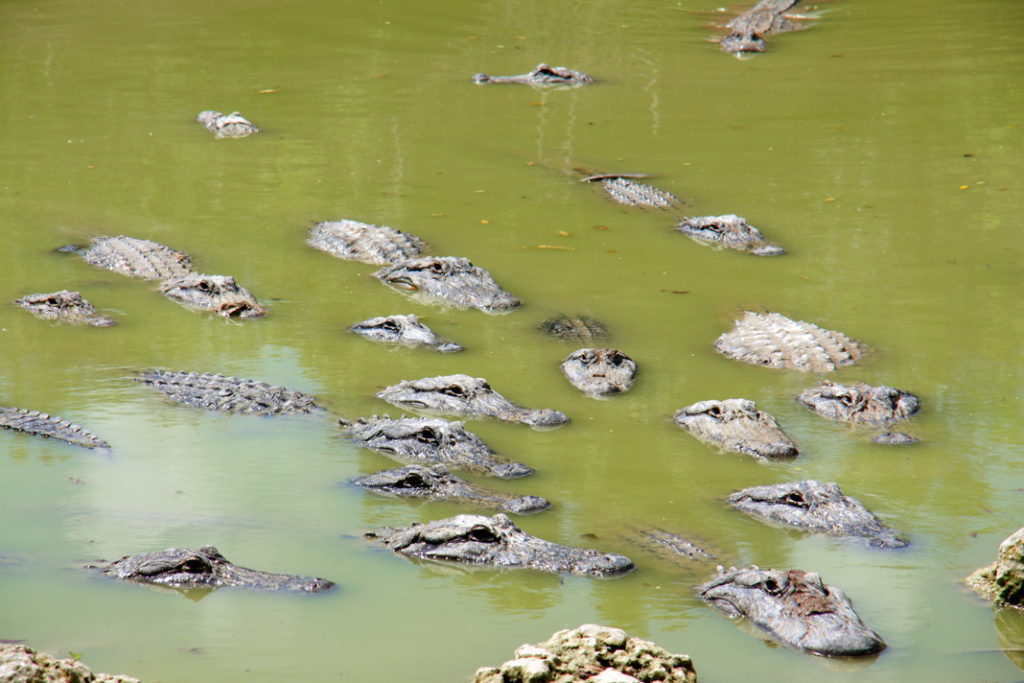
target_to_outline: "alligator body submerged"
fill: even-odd
[[[782,431],[774,417],[757,409],[755,402],[747,399],[703,400],[675,412],[673,419],[677,425],[704,443],[730,451],[750,455],[760,460],[792,458],[800,453],[795,443]]]
[[[865,625],[855,611],[849,598],[838,588],[824,584],[818,574],[795,569],[787,570],[763,570],[753,566],[743,569],[720,569],[717,577],[698,587],[698,597],[731,618],[744,617],[774,640],[790,648],[816,655],[846,657],[873,655],[886,647],[879,635]]]
[[[201,111],[195,119],[218,138],[243,138],[261,132],[257,126],[237,112],[226,114],[211,110]]]
[[[266,316],[266,310],[246,288],[237,284],[234,278],[230,276],[191,273],[183,277],[165,280],[160,285],[160,292],[170,300],[193,309],[212,312],[224,318],[252,319]]]
[[[612,577],[622,575],[634,569],[633,562],[625,556],[601,553],[595,550],[565,546],[537,538],[522,531],[505,515],[500,513],[493,516],[463,515],[402,528],[386,527],[366,534],[367,538],[394,552],[413,558],[510,569],[531,569],[562,574],[576,574],[594,577]]]
[[[379,270],[372,275],[384,284],[401,291],[414,292],[416,297],[424,299],[428,303],[436,303],[462,308],[472,308],[491,313],[506,312],[521,306],[520,300],[500,287],[487,270],[472,264],[468,259],[459,257],[425,257],[398,262]]]
[[[139,373],[136,381],[146,384],[161,392],[173,401],[191,407],[220,412],[262,415],[282,415],[309,414],[321,410],[312,396],[280,386],[276,386],[250,379],[214,374],[178,371],[146,370]]]
[[[762,0],[748,11],[736,17],[727,24],[730,33],[720,40],[721,49],[728,53],[735,54],[764,52],[767,46],[765,36],[800,29],[799,25],[785,15],[786,13],[798,4],[799,0]]]
[[[820,416],[830,420],[884,428],[888,430],[873,438],[876,443],[895,444],[916,443],[916,438],[901,432],[894,432],[888,429],[892,424],[909,418],[920,410],[920,401],[914,394],[887,386],[873,386],[863,383],[844,385],[824,380],[819,386],[807,389],[797,396],[797,401]]]
[[[559,314],[540,323],[537,327],[541,332],[568,342],[592,343],[604,341],[610,337],[607,327],[601,322],[591,317],[585,316],[570,316]]]
[[[677,207],[683,203],[681,199],[674,194],[644,183],[637,182],[636,178],[646,178],[644,174],[608,174],[587,175],[580,182],[597,183],[612,200],[619,204],[635,208],[667,210]]]
[[[585,73],[561,66],[555,67],[542,63],[526,74],[510,76],[493,76],[483,73],[474,74],[473,81],[478,84],[506,84],[511,83],[528,85],[537,88],[565,87],[563,88],[577,87],[593,83],[594,79]]]
[[[535,496],[520,496],[476,486],[452,474],[445,465],[438,464],[433,466],[412,465],[354,478],[351,483],[373,493],[384,496],[455,502],[496,509],[515,514],[531,514],[549,509],[552,505],[548,500]]]
[[[384,344],[430,348],[442,353],[462,352],[463,346],[442,338],[429,327],[421,322],[416,315],[392,315],[368,319],[352,325],[348,328],[352,332],[372,341]]]
[[[77,291],[62,290],[55,292],[30,294],[15,300],[15,304],[41,319],[79,325],[85,325],[97,327],[107,327],[115,325],[116,321],[112,318],[100,315],[91,302],[86,299]]]
[[[727,501],[732,507],[762,521],[793,527],[808,532],[861,539],[871,546],[886,549],[896,549],[908,546],[909,542],[871,513],[861,502],[844,495],[837,483],[808,480],[771,485],[750,487],[729,495]]]
[[[715,350],[725,357],[760,366],[820,373],[833,371],[840,367],[855,364],[866,351],[866,346],[840,332],[824,329],[811,323],[793,320],[774,312],[764,314],[747,311],[740,320],[735,321],[733,329],[721,335],[714,343]]]
[[[426,243],[416,236],[384,226],[380,226],[347,219],[336,221],[327,221],[318,223],[311,229],[307,243],[310,247],[326,252],[338,258],[377,265],[388,265],[420,257],[427,249]]]
[[[759,230],[742,217],[730,213],[730,215],[691,217],[685,219],[676,224],[676,230],[698,242],[720,249],[726,248],[759,256],[771,256],[785,254],[785,249],[767,241]]]
[[[612,348],[583,348],[572,353],[561,362],[560,367],[563,374],[572,385],[588,396],[595,398],[622,393],[631,390],[638,371],[636,363],[623,352]]]
[[[57,416],[53,416],[34,410],[27,410],[14,407],[0,407],[0,428],[55,439],[86,448],[93,449],[110,449],[109,444],[82,427]]]
[[[107,237],[94,237],[89,248],[82,252],[81,257],[89,264],[116,272],[126,276],[152,281],[160,281],[188,276],[192,271],[191,259],[188,254],[149,240],[140,239],[123,236]]]

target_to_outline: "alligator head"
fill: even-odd
[[[537,538],[522,531],[506,515],[498,513],[492,517],[472,515],[459,515],[454,517],[397,529],[388,527],[366,534],[367,538],[378,541],[386,548],[410,557],[503,568],[523,568],[559,573],[570,573],[598,577],[610,577],[624,574],[634,569],[633,561],[621,555],[601,553],[595,550],[564,546]]]
[[[99,315],[92,303],[85,299],[76,291],[62,290],[58,292],[30,294],[15,300],[15,304],[42,319],[100,327],[107,327],[115,325],[116,321],[109,317]]]
[[[560,366],[563,373],[570,383],[585,394],[595,398],[606,395],[622,393],[631,389],[637,372],[637,365],[633,360],[619,350],[610,348],[583,348],[574,352],[564,359]]]
[[[763,570],[753,566],[743,569],[719,569],[719,576],[698,587],[698,596],[710,605],[732,618],[745,617],[775,640],[789,647],[813,654],[828,656],[860,656],[874,654],[884,649],[885,644],[879,635],[865,626],[854,610],[851,602],[841,590],[824,584],[818,574],[799,570]]]
[[[786,458],[795,457],[799,452],[797,446],[785,434],[771,415],[757,409],[755,402],[745,399],[727,399],[722,401],[714,400],[702,401],[681,409],[674,414],[675,423],[703,442],[731,451],[751,455],[759,459]]]
[[[563,413],[550,409],[531,410],[515,404],[493,390],[485,379],[456,374],[401,382],[378,392],[376,396],[398,407],[416,410],[424,410],[464,416],[484,416],[512,422],[520,422],[536,428],[553,427],[567,423],[570,419]]]
[[[751,32],[733,32],[723,37],[720,43],[722,50],[730,54],[749,53],[756,53],[765,52],[767,45],[766,41],[758,34]]]
[[[443,339],[427,326],[419,321],[417,315],[392,315],[384,317],[375,317],[352,325],[347,329],[361,336],[380,343],[395,344],[416,347],[429,347],[443,353],[463,351],[463,346]]]
[[[461,308],[474,308],[487,312],[505,312],[521,306],[520,300],[501,288],[487,271],[474,265],[467,258],[451,257],[424,257],[400,262],[383,268],[374,273],[374,277],[395,289],[413,292],[424,298]]]
[[[490,76],[484,73],[478,73],[472,78],[476,84],[495,83],[516,83],[525,84],[540,88],[549,87],[576,87],[593,83],[594,79],[585,73],[564,67],[553,67],[542,63],[526,74],[511,76]]]
[[[258,127],[237,112],[226,114],[211,110],[201,111],[195,119],[202,124],[218,138],[241,138],[260,132]]]
[[[897,532],[888,527],[857,500],[844,495],[838,484],[808,480],[773,485],[751,487],[731,494],[727,499],[731,506],[758,519],[794,527],[802,530],[840,536],[862,537],[873,547],[891,549],[906,547],[910,542],[896,536]]]
[[[166,297],[178,303],[197,309],[211,311],[225,318],[236,317],[246,319],[262,317],[266,314],[266,310],[247,289],[237,284],[232,276],[192,274],[183,277],[167,280],[161,283],[160,290]]]
[[[736,215],[723,215],[685,218],[675,226],[677,230],[699,242],[722,248],[726,248],[761,256],[779,255],[785,253],[782,248],[767,241],[761,232],[744,218]]]
[[[824,381],[819,386],[805,390],[797,397],[797,401],[824,418],[837,421],[883,426],[908,418],[919,411],[919,399],[911,393],[885,386],[871,386],[864,383],[845,385]]]

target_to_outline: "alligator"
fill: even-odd
[[[843,537],[861,538],[873,547],[885,549],[907,548],[909,541],[899,537],[897,532],[886,525],[857,500],[844,495],[838,484],[807,480],[742,489],[728,496],[727,501],[732,507],[760,520],[794,527],[805,531]]]
[[[89,248],[82,252],[81,257],[89,264],[116,272],[123,275],[153,281],[159,281],[186,276],[192,272],[190,255],[155,242],[123,236],[109,237],[94,237]]]
[[[34,410],[27,410],[14,407],[0,407],[0,428],[8,429],[32,435],[36,435],[59,440],[75,445],[91,449],[110,449],[108,443],[85,429],[60,417],[51,415]]]
[[[175,302],[191,308],[213,312],[222,317],[248,319],[263,317],[267,311],[247,289],[237,284],[234,278],[230,276],[191,273],[182,277],[165,280],[160,285],[160,290],[163,295]]]
[[[473,81],[478,84],[492,84],[515,83],[529,85],[536,88],[555,87],[578,87],[596,82],[592,77],[579,71],[560,66],[554,67],[542,63],[526,74],[510,76],[490,76],[484,73],[478,73],[473,76]]]
[[[779,643],[799,651],[823,656],[850,657],[875,654],[885,648],[885,643],[877,633],[866,627],[854,610],[851,601],[839,588],[824,584],[819,574],[796,569],[784,570],[761,570],[755,565],[741,569],[719,567],[717,577],[697,587],[699,598],[731,618],[744,617]]]
[[[532,468],[500,457],[475,434],[464,429],[462,422],[453,422],[438,418],[405,418],[393,419],[387,416],[376,416],[361,418],[351,423],[339,419],[339,424],[363,447],[399,461],[417,464],[430,464],[441,463],[455,468],[478,472],[501,478],[515,478],[527,476],[535,472]]]
[[[535,496],[518,496],[500,491],[481,488],[453,475],[445,465],[437,464],[432,466],[412,465],[354,478],[351,483],[374,493],[385,496],[417,498],[441,501],[450,501],[497,509],[516,514],[531,514],[549,509],[552,505],[548,500]]]
[[[1024,528],[1021,528],[1002,541],[998,550],[997,560],[992,564],[975,571],[964,580],[969,587],[988,600],[993,602],[996,607],[1012,607],[1024,610]]]
[[[328,590],[335,586],[334,582],[321,578],[287,574],[273,573],[250,569],[232,564],[215,547],[207,545],[196,550],[174,547],[159,551],[142,553],[100,565],[91,565],[86,568],[100,570],[102,574],[121,580],[166,586],[181,589],[213,589],[223,587],[232,587],[265,590],[282,590],[304,592],[320,592]]]
[[[677,411],[673,418],[676,424],[704,443],[734,452],[751,455],[760,460],[792,458],[799,454],[798,447],[781,429],[774,417],[757,409],[754,401],[740,398],[734,399],[700,401]]]
[[[706,562],[716,559],[713,554],[678,535],[659,528],[635,529],[633,535],[639,539],[639,543],[653,552],[674,561],[683,560],[688,563],[695,562]]]
[[[401,382],[386,388],[374,395],[400,408],[432,411],[460,416],[479,417],[490,417],[511,422],[523,423],[535,428],[555,427],[568,423],[569,419],[564,413],[551,409],[528,409],[513,403],[492,389],[486,380],[462,374],[455,374]]]
[[[537,538],[524,532],[515,525],[507,515],[499,513],[491,517],[466,514],[422,524],[416,523],[404,528],[385,527],[365,534],[366,538],[379,543],[389,550],[414,558],[477,565],[486,565],[498,568],[532,569],[562,574],[570,573],[594,577],[610,577],[622,575],[634,570],[634,564],[628,557],[614,554],[605,554],[595,550],[565,546]]]
[[[337,221],[328,221],[317,223],[311,230],[306,244],[311,247],[328,253],[338,258],[379,265],[388,265],[419,257],[427,250],[427,244],[416,236],[387,227],[374,225],[347,219]]]
[[[195,119],[218,138],[243,138],[261,132],[257,126],[236,112],[225,114],[217,111],[207,110],[199,113]]]
[[[727,248],[759,256],[772,256],[784,254],[785,250],[779,246],[768,242],[760,231],[749,223],[746,218],[731,214],[729,215],[693,217],[686,218],[676,224],[676,230],[698,242],[718,248]]]
[[[460,308],[474,308],[486,312],[506,312],[521,306],[520,300],[501,288],[487,271],[474,265],[467,258],[453,257],[425,257],[408,260],[384,267],[373,274],[380,282],[399,290],[411,291],[430,302],[450,305]]]
[[[763,52],[767,46],[763,36],[796,30],[801,28],[784,14],[798,4],[799,0],[761,0],[754,7],[730,21],[726,26],[731,32],[719,41],[724,52],[734,54]]]
[[[646,184],[636,182],[636,178],[646,178],[645,174],[613,173],[591,175],[583,178],[579,182],[598,182],[609,197],[616,202],[626,206],[649,209],[672,209],[683,203],[679,197],[671,193]]]
[[[888,428],[892,423],[906,419],[918,412],[920,405],[919,399],[911,393],[887,386],[871,386],[865,383],[844,385],[824,380],[819,386],[807,389],[797,396],[797,401],[822,417],[830,420]],[[916,442],[915,438],[901,432],[886,431],[874,438],[874,442],[888,444],[903,444]]]
[[[842,366],[854,365],[867,349],[863,344],[839,332],[825,329],[808,322],[792,320],[778,313],[771,312],[763,314],[747,311],[740,320],[735,321],[733,329],[721,335],[714,343],[715,350],[725,357],[760,366],[809,372],[830,372]]]
[[[560,363],[561,371],[572,385],[589,397],[596,398],[613,394],[623,393],[631,389],[637,373],[637,365],[633,360],[621,351],[611,348],[584,348],[573,352]]]
[[[259,415],[310,414],[320,410],[313,397],[281,386],[273,386],[259,381],[216,374],[176,371],[144,370],[134,380],[149,385],[167,395],[172,401],[188,406],[213,411]]]
[[[402,345],[412,347],[427,347],[443,353],[462,352],[463,346],[439,337],[431,328],[420,322],[418,316],[411,315],[393,315],[368,319],[350,326],[349,330],[367,339],[380,343]]]
[[[30,294],[15,300],[15,304],[42,319],[81,325],[87,325],[97,327],[107,327],[115,325],[116,321],[112,318],[99,315],[93,304],[76,291],[61,290],[56,292]]]
[[[567,316],[562,313],[540,323],[536,328],[547,334],[568,342],[592,342],[603,341],[609,338],[609,334],[605,325],[596,319],[585,316]]]

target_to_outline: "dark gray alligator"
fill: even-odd
[[[332,582],[322,578],[266,572],[238,566],[231,563],[214,546],[204,546],[196,550],[185,548],[168,548],[162,551],[142,553],[101,565],[93,565],[86,568],[101,570],[103,574],[120,580],[160,585],[183,589],[211,589],[223,587],[232,587],[263,590],[283,590],[303,592],[319,592],[328,590],[336,585]]]
[[[754,7],[730,21],[727,26],[730,32],[719,43],[725,52],[733,54],[763,52],[767,46],[763,36],[796,30],[801,27],[784,14],[798,4],[799,0],[761,0]]]
[[[800,370],[806,372],[830,372],[840,367],[854,364],[866,351],[866,346],[839,332],[825,329],[804,321],[795,321],[777,313],[759,313],[747,311],[740,320],[735,321],[733,329],[721,335],[714,343],[715,350],[725,357],[752,364],[775,368]]]
[[[759,230],[742,217],[732,214],[717,216],[689,217],[676,224],[676,230],[698,242],[718,248],[725,248],[760,256],[771,256],[785,254],[784,249],[767,241]]]
[[[681,199],[675,195],[647,184],[639,183],[635,179],[648,177],[642,174],[624,173],[620,174],[609,173],[585,176],[580,182],[598,183],[609,197],[616,202],[626,206],[649,209],[672,209],[683,203]]]
[[[625,556],[601,553],[595,550],[565,546],[537,538],[522,531],[505,515],[500,513],[493,516],[463,515],[402,528],[386,527],[366,534],[367,538],[377,542],[393,552],[420,559],[490,566],[496,568],[532,569],[562,574],[569,573],[595,577],[610,577],[622,575],[634,569],[633,562]]]
[[[585,316],[570,316],[559,314],[540,323],[537,329],[551,336],[570,342],[597,342],[606,340],[609,336],[607,328],[603,323],[591,317]]]
[[[782,430],[773,416],[757,409],[755,402],[747,399],[727,399],[722,401],[709,400],[698,402],[677,411],[673,418],[676,424],[704,443],[730,451],[751,455],[760,460],[791,458],[799,455],[799,448]]]
[[[33,410],[28,410],[12,407],[0,407],[0,428],[7,429],[33,435],[51,438],[90,449],[110,449],[108,443],[81,427],[59,417]]]
[[[159,281],[186,276],[192,272],[191,260],[188,254],[155,242],[123,236],[114,237],[95,237],[88,248],[80,256],[89,264],[110,270],[126,276],[155,281]]]
[[[443,353],[461,352],[464,348],[456,343],[441,338],[431,328],[419,321],[417,315],[392,315],[368,319],[350,326],[349,330],[365,338],[379,343],[400,345],[412,347],[427,347]]]
[[[86,325],[98,327],[107,327],[115,325],[116,321],[112,318],[99,315],[93,304],[76,291],[61,290],[56,292],[30,294],[15,300],[15,304],[42,319],[80,325]]]
[[[263,317],[267,311],[246,288],[237,284],[234,278],[230,276],[191,273],[183,277],[166,280],[160,284],[160,292],[172,301],[194,309],[213,312],[222,317],[229,318],[250,319]]]
[[[236,112],[225,114],[210,109],[199,113],[195,119],[218,138],[243,138],[261,132],[257,126]]]
[[[492,389],[486,380],[462,374],[456,374],[401,382],[386,388],[374,395],[400,408],[430,411],[460,416],[479,417],[489,417],[505,421],[523,423],[535,428],[555,427],[569,422],[569,418],[562,412],[551,409],[528,409],[513,403]]]
[[[642,546],[661,556],[669,559],[674,562],[682,561],[688,564],[695,562],[708,562],[716,559],[713,554],[678,535],[659,528],[634,529],[633,534]]]
[[[402,462],[418,464],[444,464],[454,468],[478,472],[502,478],[516,478],[531,475],[535,470],[522,464],[500,457],[475,434],[464,429],[462,422],[453,422],[438,418],[407,418],[393,419],[387,416],[373,416],[368,418],[361,418],[352,423],[342,420],[338,421],[361,446]]]
[[[306,243],[311,247],[328,253],[338,258],[379,265],[393,264],[421,256],[427,248],[426,243],[416,236],[390,228],[347,219],[337,221],[320,222],[311,229]]]
[[[822,417],[830,420],[888,428],[892,423],[907,419],[919,411],[920,405],[919,398],[908,392],[886,386],[871,386],[865,383],[846,385],[823,381],[819,386],[807,389],[797,396],[797,401]],[[889,444],[904,444],[917,442],[915,438],[901,432],[887,431],[873,438],[875,442]]]
[[[637,365],[633,360],[621,351],[611,348],[584,348],[573,352],[560,363],[561,371],[571,384],[586,395],[594,398],[626,392],[632,388],[637,372]]]
[[[750,487],[729,495],[727,501],[732,507],[760,520],[797,528],[805,531],[843,537],[861,538],[871,546],[886,549],[896,549],[908,546],[910,542],[899,537],[897,532],[886,525],[857,500],[844,495],[838,484],[807,480],[770,485]]]
[[[717,577],[697,587],[699,598],[731,618],[744,617],[774,640],[788,647],[807,653],[826,656],[847,657],[870,655],[883,650],[886,644],[877,633],[866,627],[855,611],[849,598],[838,588],[824,584],[819,574],[795,569],[787,570],[762,570],[755,566],[742,569],[720,567]]]
[[[187,406],[221,412],[266,415],[310,414],[321,410],[312,396],[280,386],[276,386],[250,379],[214,374],[178,371],[146,370],[139,373],[136,381],[149,385],[168,396],[171,400]]]
[[[454,475],[443,464],[428,466],[414,465],[388,470],[354,478],[351,483],[374,493],[385,496],[418,498],[439,501],[450,501],[497,509],[516,514],[531,514],[549,509],[552,505],[548,500],[535,496],[520,496],[476,486]]]
[[[965,583],[973,590],[988,600],[993,602],[996,607],[1012,607],[1024,610],[1024,528],[1021,528],[1002,541],[999,547],[996,562],[977,570],[965,579]]]
[[[487,271],[474,265],[467,258],[453,257],[425,257],[400,262],[379,270],[372,275],[383,283],[395,289],[412,292],[429,303],[439,303],[462,308],[474,308],[487,312],[506,312],[521,306],[520,300],[501,288]]]
[[[537,88],[556,87],[576,87],[593,83],[595,79],[584,73],[563,66],[553,67],[542,63],[526,74],[510,76],[490,76],[484,73],[474,74],[473,81],[478,84],[498,84],[513,83],[530,85]]]

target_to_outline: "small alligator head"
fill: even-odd
[[[748,53],[757,53],[764,52],[767,46],[766,42],[760,35],[750,32],[733,32],[726,36],[720,41],[720,45],[723,51],[731,54]]]
[[[162,293],[171,300],[189,307],[210,311],[226,318],[235,317],[246,319],[262,317],[266,314],[266,310],[247,289],[237,284],[232,276],[208,275],[193,273],[183,277],[164,281],[160,287]]]
[[[376,396],[400,408],[466,416],[490,417],[506,421],[523,423],[535,428],[555,427],[567,423],[570,419],[563,413],[550,409],[531,410],[515,404],[492,389],[486,380],[462,374],[455,374],[401,382],[378,392]]]
[[[875,654],[885,648],[885,642],[873,631],[865,626],[854,610],[851,602],[841,590],[824,584],[818,574],[799,570],[762,570],[753,565],[745,569],[719,569],[718,577],[698,587],[698,596],[710,605],[732,618],[745,617],[775,640],[794,649],[817,655],[845,657]]]
[[[552,87],[576,87],[593,83],[595,79],[584,73],[563,66],[553,67],[542,63],[528,73],[514,76],[490,76],[484,73],[478,73],[472,78],[476,84],[495,83],[518,83],[530,85],[537,88]]]
[[[693,217],[682,220],[676,226],[677,230],[699,242],[722,248],[727,248],[755,255],[764,256],[780,255],[784,253],[784,249],[767,241],[761,232],[744,218],[736,215]]]
[[[201,111],[195,119],[202,124],[218,138],[237,138],[246,137],[261,131],[258,127],[237,112],[226,114],[211,110]]]
[[[633,360],[619,350],[610,348],[583,348],[574,352],[564,359],[560,366],[563,373],[572,385],[587,395],[595,398],[606,395],[622,393],[631,389],[637,373],[637,365]]]
[[[919,411],[919,399],[911,393],[885,386],[871,386],[864,383],[845,385],[824,381],[819,386],[805,390],[797,397],[797,401],[824,418],[831,420],[879,426],[885,426],[897,421],[906,419]]]
[[[601,553],[595,550],[564,546],[537,538],[522,531],[506,515],[498,513],[492,517],[472,515],[461,515],[424,524],[414,524],[408,527],[396,529],[388,527],[366,534],[367,538],[378,541],[386,548],[410,557],[503,568],[533,569],[556,573],[570,573],[596,577],[611,577],[624,574],[634,569],[633,561],[621,555]]]
[[[39,318],[63,322],[101,327],[107,327],[115,325],[116,321],[109,317],[99,315],[92,303],[85,299],[76,291],[62,290],[57,292],[32,294],[17,299],[14,303]]]
[[[728,496],[728,503],[733,507],[755,518],[798,528],[805,531],[823,533],[838,536],[861,537],[874,547],[889,549],[903,548],[909,545],[908,541],[897,537],[897,532],[887,526],[858,501],[843,494],[838,484],[807,480],[766,486],[757,486],[744,489]]]
[[[759,459],[788,458],[795,457],[799,452],[798,448],[781,429],[773,417],[757,409],[755,402],[745,399],[727,399],[722,401],[714,400],[702,401],[681,409],[675,413],[674,420],[676,424],[703,442],[731,451],[751,455]]]
[[[401,262],[383,268],[374,273],[375,277],[385,284],[399,290],[414,292],[427,299],[461,308],[474,308],[487,312],[506,312],[521,306],[520,300],[501,288],[487,271],[474,265],[467,258],[451,257],[424,257]]]
[[[392,315],[384,317],[375,317],[352,325],[347,329],[361,336],[376,342],[417,347],[429,347],[443,353],[463,351],[463,347],[457,344],[443,339],[427,326],[420,322],[416,315]]]

